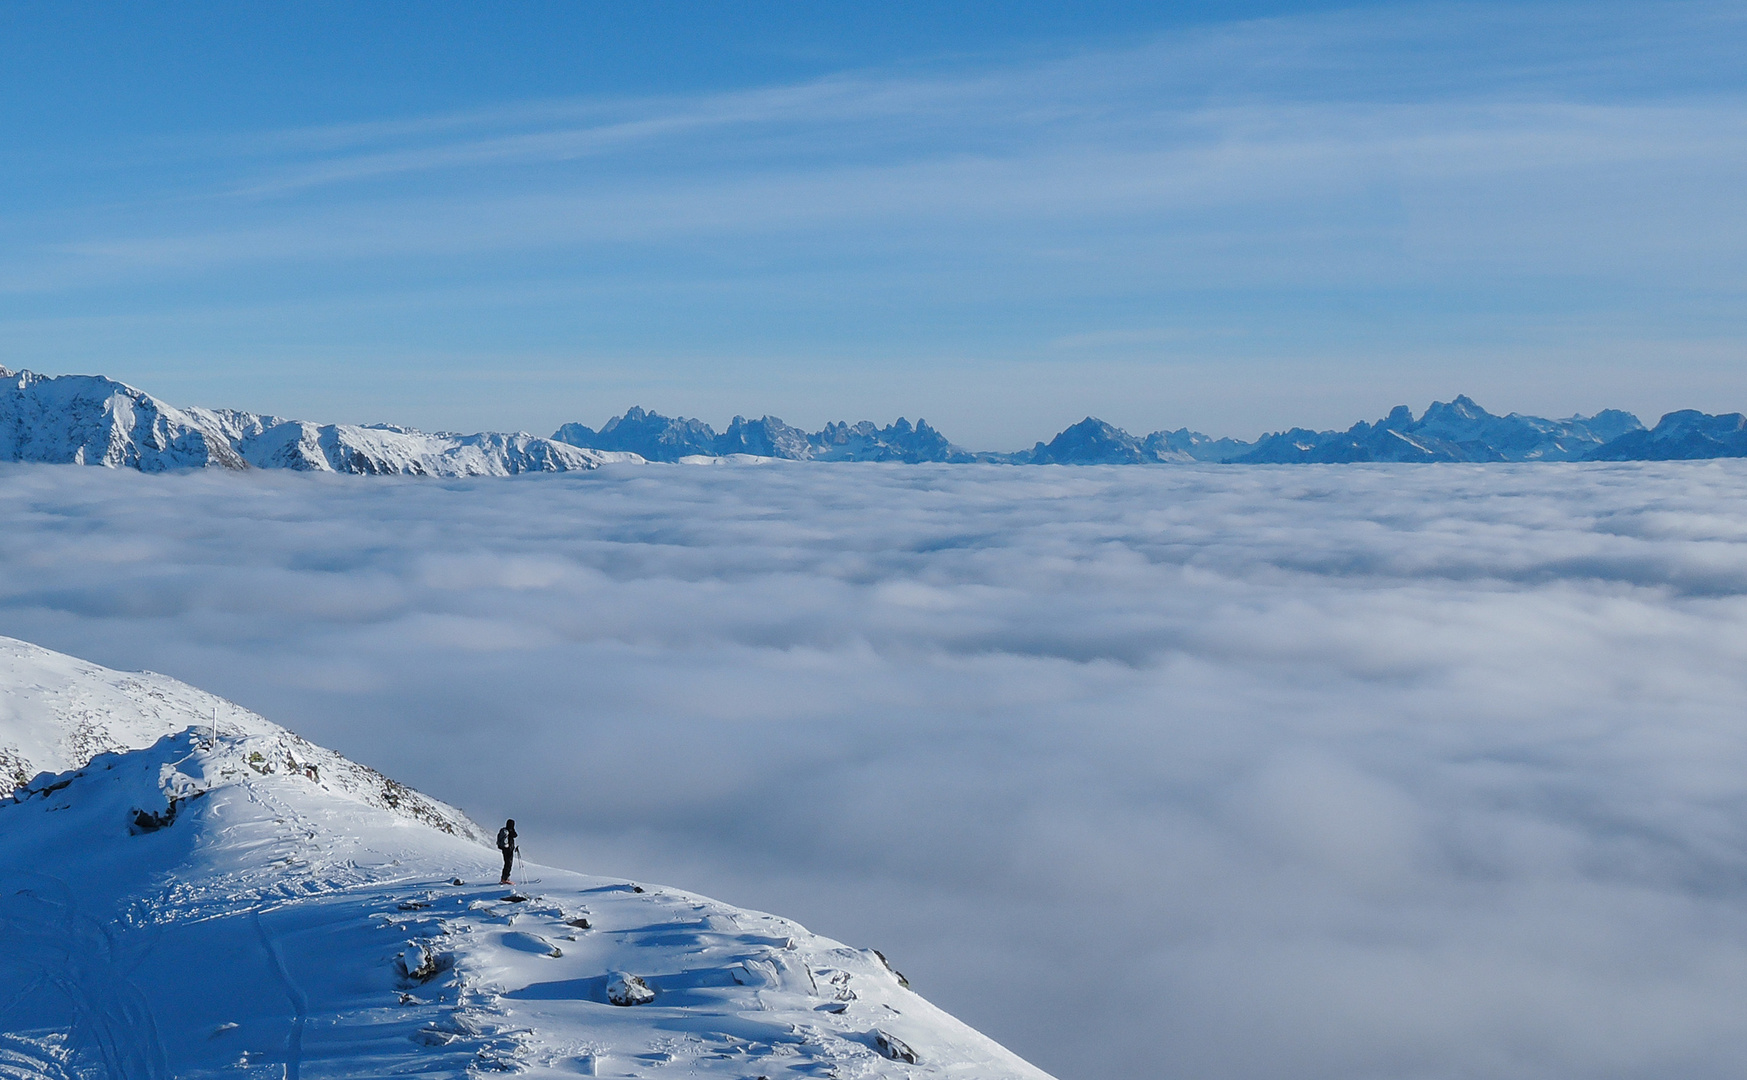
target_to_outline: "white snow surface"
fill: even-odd
[[[160,675],[119,673],[10,639],[0,639],[0,746],[44,769],[0,804],[0,1076],[12,1080],[107,1078],[472,1076],[503,1071],[535,1076],[908,1077],[1044,1078],[1045,1074],[910,992],[879,955],[813,935],[794,923],[680,891],[529,864],[514,891],[497,885],[498,859],[482,831],[453,808],[420,795],[235,705]]]
[[[586,471],[604,464],[643,461],[638,455],[585,449],[524,433],[434,434],[391,425],[318,424],[231,410],[177,408],[126,384],[101,376],[46,376],[0,367],[0,460],[97,465],[153,472],[191,468],[283,468],[301,471],[440,476],[500,476],[531,472]]]

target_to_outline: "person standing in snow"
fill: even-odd
[[[517,836],[514,819],[508,819],[497,835],[497,846],[503,855],[503,868],[500,884],[509,885],[513,860],[517,849]]]

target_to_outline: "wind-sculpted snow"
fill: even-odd
[[[1071,1077],[1729,1077],[1747,1052],[1747,739],[1747,461],[1671,464],[1063,468],[796,464],[707,470],[655,465],[503,480],[411,480],[258,472],[158,476],[18,465],[0,471],[0,631],[126,669],[150,667],[209,688],[465,810],[479,822],[516,816],[529,857],[632,880],[667,880],[882,950],[921,993],[1046,1069]]]
[[[0,800],[18,788],[52,786],[46,775],[84,770],[95,757],[140,750],[190,730],[249,741],[252,748],[269,750],[265,758],[255,753],[253,770],[264,775],[279,771],[306,773],[326,790],[474,842],[485,842],[486,835],[460,812],[304,740],[247,709],[152,672],[116,672],[21,641],[0,637],[0,753],[13,769],[0,776]]]

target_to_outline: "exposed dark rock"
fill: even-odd
[[[407,949],[397,956],[396,965],[403,978],[411,983],[420,984],[426,983],[451,967],[453,963],[452,958],[437,951],[424,942],[409,942]]]
[[[16,748],[0,747],[0,793],[9,793],[27,785],[34,774],[30,763]]]
[[[133,836],[157,831],[172,824],[175,820],[182,804],[193,799],[198,799],[206,794],[203,790],[185,798],[171,798],[165,810],[161,812],[153,812],[135,808],[130,813],[129,831]],[[67,786],[67,781],[44,790],[50,791]]]
[[[876,1046],[882,1055],[892,1060],[913,1064],[919,1064],[918,1055],[910,1046],[895,1036],[883,1031],[876,1030],[874,1034]]]
[[[901,986],[908,988],[910,984],[905,976],[891,965],[890,961],[887,958],[879,949],[871,950],[874,954],[881,962],[896,978]]]
[[[655,1000],[655,992],[638,976],[622,972],[614,972],[609,975],[606,987],[606,994],[608,1003],[619,1006],[630,1006],[646,1004]]]

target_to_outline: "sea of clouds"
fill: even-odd
[[[149,667],[212,689],[493,822],[514,814],[532,859],[685,887],[797,918],[819,932],[885,951],[921,992],[1063,1078],[1701,1077],[1738,1075],[1747,1036],[1747,462],[1650,465],[1063,468],[828,466],[611,468],[592,475],[453,481],[210,473],[153,477],[77,467],[0,466],[0,632],[123,668]]]

